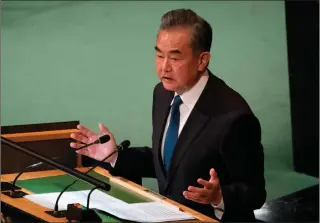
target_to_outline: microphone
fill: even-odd
[[[124,141],[120,143],[117,147],[116,151],[113,153],[118,152],[120,152],[124,150],[125,149],[127,149],[130,145],[130,141],[128,140],[124,140]]]
[[[117,147],[115,151],[110,154],[105,158],[101,161],[99,162],[91,168],[88,172],[95,168],[102,163],[107,159],[113,155],[114,154],[118,152],[120,152],[129,147],[130,145],[130,141],[128,140],[124,140],[124,141],[120,143]],[[93,187],[89,193],[87,200],[87,209],[89,209],[89,204],[90,196],[93,191],[94,190],[100,188],[98,187],[94,187],[94,189]]]
[[[1,191],[6,191],[10,189],[11,189],[12,192],[9,194],[7,195],[13,198],[19,198],[24,196],[25,194],[25,193],[21,191],[21,193],[15,192],[15,190],[20,190],[21,188],[17,186],[14,185],[12,186],[12,184],[8,182],[1,182]],[[108,135],[103,135],[93,142],[94,143],[87,144],[81,147],[74,150],[75,151],[85,148],[94,144],[103,144],[109,141],[110,140],[110,136]],[[20,172],[20,174],[16,177],[18,177],[24,172],[31,168],[37,167],[38,165],[42,164],[42,162],[38,162],[40,163],[30,165]],[[14,196],[13,193],[16,193]],[[59,157],[54,157],[57,158]],[[13,187],[14,186],[14,189]]]
[[[103,144],[109,141],[110,140],[110,136],[108,135],[104,135],[98,138],[98,139],[93,142],[89,144],[87,144],[81,147],[74,150],[75,151],[77,151],[85,148],[95,144]]]
[[[21,198],[26,195],[26,193],[20,190],[16,190],[17,188],[17,186],[15,186],[17,180],[22,174],[28,170],[36,167],[43,164],[43,162],[37,162],[39,163],[32,164],[23,169],[14,179],[13,183],[12,183],[10,192],[5,192],[3,193],[13,198]],[[55,157],[51,159],[56,159],[59,157]]]
[[[47,211],[45,212],[55,217],[65,217],[66,215],[65,211],[59,211],[58,208],[58,204],[59,200],[63,193],[78,181],[80,179],[75,179],[72,183],[68,185],[62,190],[57,198],[54,209],[53,211]],[[106,157],[100,161],[99,161],[94,165],[86,172],[84,174],[86,175],[91,171],[102,163],[109,158],[114,154],[122,151],[130,146],[130,142],[129,140],[125,140],[119,144],[116,149],[116,150],[111,153]],[[90,195],[93,190],[98,188],[102,189],[104,189],[99,186],[96,186],[90,191],[87,202],[87,210],[89,206],[89,201]],[[71,219],[72,217],[69,216]],[[66,214],[68,215],[68,213]]]
[[[85,174],[75,169],[69,167],[56,161],[51,160],[51,159],[40,154],[26,147],[22,146],[17,143],[10,140],[2,136],[1,137],[1,144],[3,144],[18,151],[28,155],[41,161],[51,166],[52,167],[56,168],[76,177],[81,179],[95,186],[99,186],[101,188],[105,190],[110,190],[110,185],[100,180]]]

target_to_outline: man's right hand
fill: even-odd
[[[83,146],[86,144],[90,144],[103,135],[107,135],[106,134],[110,136],[110,140],[107,142],[103,144],[95,144],[85,148],[75,151],[78,153],[89,157],[100,161],[116,150],[117,146],[115,139],[113,135],[103,124],[99,124],[99,127],[102,134],[98,134],[93,132],[84,126],[82,125],[78,125],[77,127],[79,131],[79,132],[71,134],[71,138],[79,142],[71,142],[70,145],[73,148],[78,148]],[[110,163],[115,161],[117,157],[117,153],[113,155],[104,162],[106,162]]]

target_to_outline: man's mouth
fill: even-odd
[[[171,77],[167,77],[165,76],[161,78],[164,80],[170,81],[173,80]]]

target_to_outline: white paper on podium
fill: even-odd
[[[107,212],[122,219],[134,221],[139,222],[154,222],[173,221],[195,219],[192,215],[182,212],[176,207],[172,205],[168,205],[157,202],[150,202],[136,203],[130,204],[118,199],[98,190],[96,190],[91,193],[89,207],[91,209],[95,209]],[[58,205],[59,210],[66,210],[68,204],[73,203],[78,203],[83,206],[87,206],[87,197],[90,191],[88,190],[81,190],[83,191],[64,192],[60,198]],[[42,194],[38,194],[26,195],[25,198],[33,202],[50,209],[54,209],[55,203],[59,193],[44,193]]]

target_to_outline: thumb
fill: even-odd
[[[217,176],[216,172],[214,168],[211,168],[210,171],[210,181],[211,181],[215,180]]]

